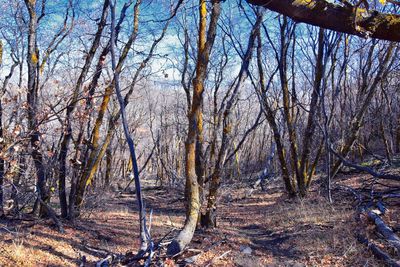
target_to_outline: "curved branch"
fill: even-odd
[[[385,40],[400,42],[400,15],[384,13],[373,10],[368,10],[361,8],[357,8],[348,4],[338,4],[332,3],[327,0],[247,0],[249,3],[265,7],[271,10],[287,16],[299,22],[303,22],[309,24],[336,31],[364,37],[368,37]]]

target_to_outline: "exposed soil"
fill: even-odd
[[[288,200],[280,186],[280,180],[268,185],[267,192],[256,191],[250,196],[245,196],[249,191],[249,185],[235,186],[224,186],[221,191],[218,222],[218,228],[211,230],[198,230],[187,252],[173,261],[162,257],[163,253],[155,255],[158,263],[164,262],[166,266],[180,265],[197,266],[375,266],[382,265],[355,239],[355,232],[360,226],[355,223],[353,196],[343,191],[333,191],[334,204],[330,205],[318,190],[319,186],[314,185],[307,200]],[[102,192],[101,196],[92,201],[92,208],[86,210],[83,217],[72,224],[65,222],[66,234],[60,234],[51,225],[51,221],[15,220],[0,220],[0,266],[78,266],[85,257],[88,266],[110,254],[123,254],[136,251],[138,247],[138,217],[133,193],[120,195]],[[173,234],[182,225],[184,217],[184,204],[181,191],[170,189],[153,188],[145,191],[147,210],[153,209],[151,232],[154,240],[158,240],[168,233]]]

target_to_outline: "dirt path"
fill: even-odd
[[[372,259],[353,237],[352,230],[356,226],[352,224],[352,207],[350,201],[336,197],[337,201],[335,206],[330,206],[317,192],[313,192],[305,202],[288,201],[278,184],[269,187],[267,192],[256,191],[251,197],[244,197],[249,189],[224,187],[221,196],[217,229],[209,230],[198,230],[194,239],[189,248],[191,252],[182,256],[178,262],[196,266],[278,266],[359,266],[364,262]],[[136,204],[132,194],[124,194],[117,197],[111,194],[97,200],[91,200],[93,208],[86,211],[84,218],[71,225],[66,224],[66,235],[58,234],[53,227],[49,227],[50,222],[42,222],[0,221],[0,266],[77,266],[84,257],[89,264],[109,254],[123,254],[129,251],[135,251],[138,247],[138,230]],[[144,191],[148,210],[153,209],[152,237],[157,240],[172,230],[181,226],[184,218],[184,204],[180,193],[171,189],[154,188]],[[190,253],[196,256],[189,259]]]

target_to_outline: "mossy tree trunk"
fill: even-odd
[[[92,62],[96,52],[100,44],[102,33],[107,21],[107,13],[109,2],[108,0],[105,0],[103,6],[102,14],[98,25],[98,29],[96,33],[91,47],[86,57],[85,62],[79,77],[76,83],[74,90],[73,95],[69,104],[66,109],[66,116],[64,124],[65,129],[65,133],[62,140],[60,147],[60,152],[58,157],[59,165],[58,181],[59,189],[59,196],[61,212],[61,217],[65,218],[68,217],[68,208],[66,190],[67,161],[67,156],[72,135],[71,116],[78,102],[78,98]]]
[[[200,210],[199,184],[197,179],[196,168],[196,143],[198,139],[199,129],[200,124],[198,120],[202,117],[202,111],[201,107],[203,100],[204,84],[211,51],[214,44],[217,28],[217,24],[220,13],[220,0],[211,0],[212,9],[208,32],[207,29],[207,4],[205,0],[199,0],[199,22],[198,45],[198,50],[196,66],[196,74],[193,80],[193,94],[191,104],[191,108],[188,115],[188,133],[185,146],[185,154],[186,168],[185,172],[186,178],[187,206],[186,218],[184,226],[176,238],[172,241],[167,250],[167,255],[173,255],[180,252],[189,244],[193,237],[196,227]]]
[[[339,32],[360,36],[399,42],[400,40],[400,15],[396,14],[388,14],[379,12],[375,10],[369,10],[351,5],[348,0],[341,4],[326,0],[248,0],[249,3],[262,6],[294,19],[295,21],[302,22]]]

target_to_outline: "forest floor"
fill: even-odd
[[[340,190],[333,191],[334,204],[330,204],[318,189],[320,185],[316,184],[312,187],[308,198],[304,200],[289,200],[280,185],[282,181],[278,180],[269,184],[267,191],[257,190],[247,197],[250,188],[247,183],[240,186],[227,185],[222,187],[217,228],[213,230],[198,230],[187,252],[174,261],[180,266],[333,266],[382,266],[368,251],[366,247],[357,241],[355,234],[359,227],[355,219],[354,199],[352,195]],[[27,220],[0,220],[0,266],[80,266],[83,256],[87,261],[89,266],[110,254],[124,254],[130,251],[135,252],[139,246],[138,241],[138,219],[134,194],[101,193],[93,202],[92,208],[86,210],[82,217],[73,224],[65,223],[66,234],[59,234],[49,221]],[[148,210],[153,209],[151,232],[154,240],[158,240],[181,226],[184,218],[184,204],[181,193],[173,189],[156,188],[144,192]],[[358,183],[359,174],[343,176],[340,183],[349,185]],[[175,266],[172,260],[161,258],[169,266]],[[385,219],[399,223],[398,218],[389,217]],[[395,216],[397,211],[393,211],[387,216]]]

